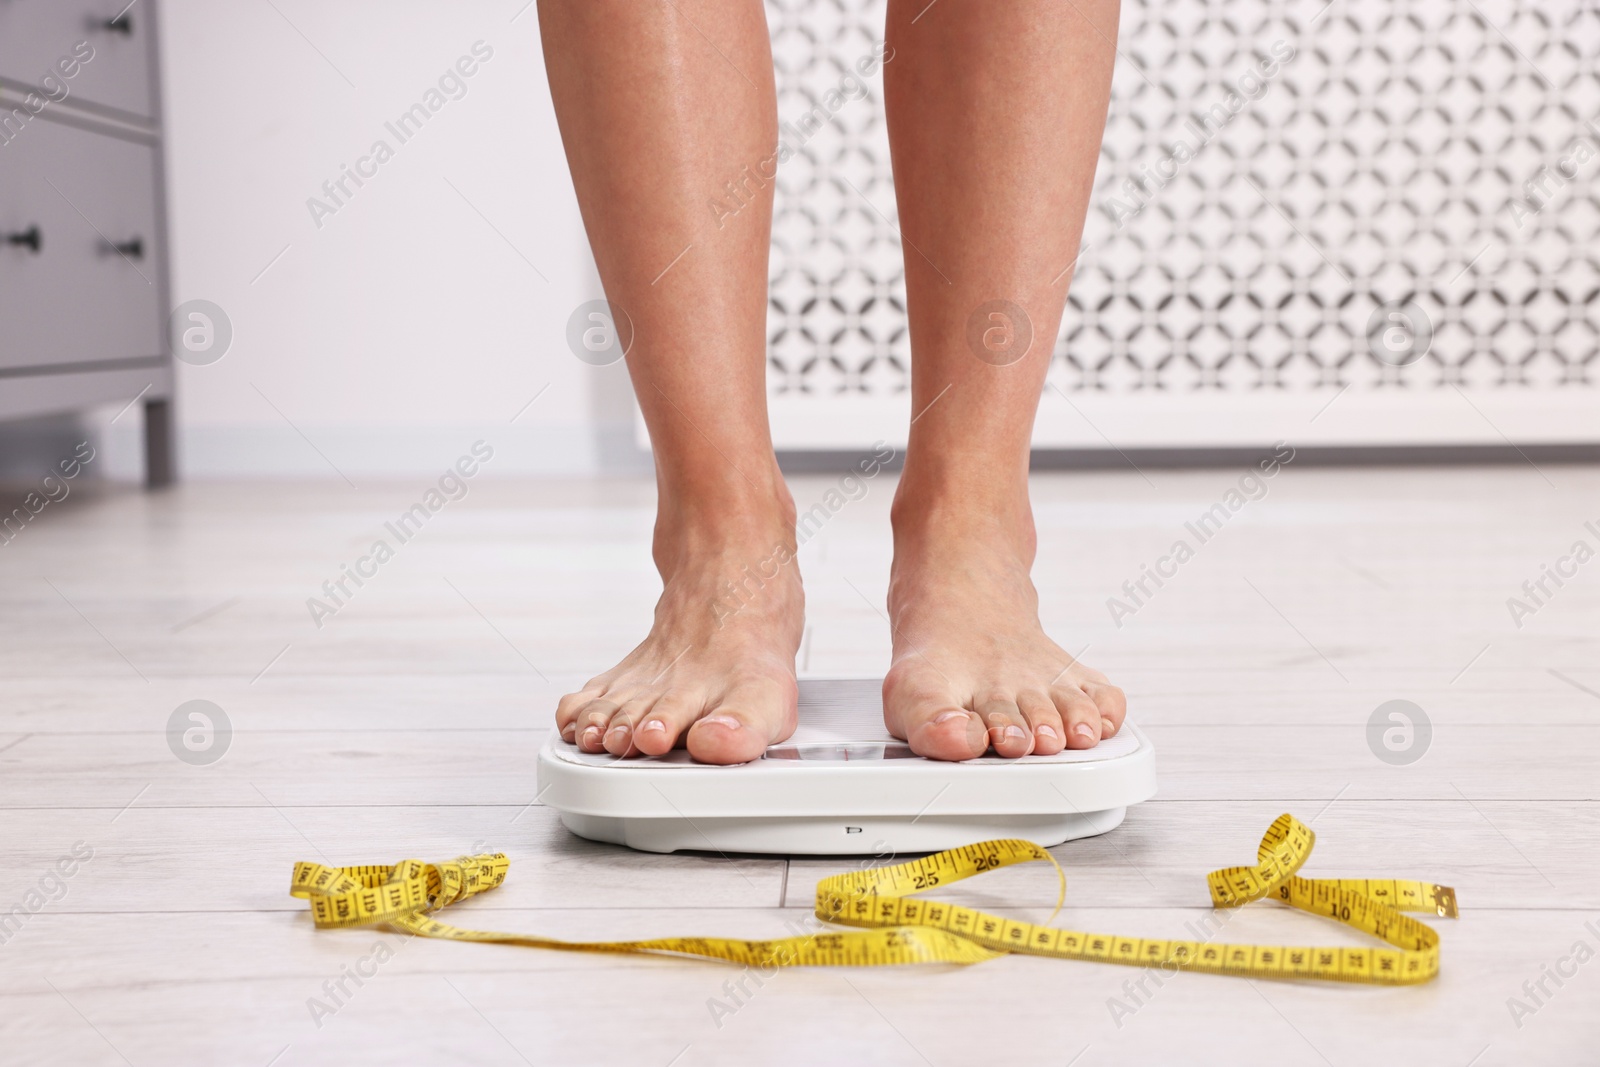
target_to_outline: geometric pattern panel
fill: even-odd
[[[1113,96],[1081,253],[1049,376],[1068,394],[1377,390],[1593,390],[1600,387],[1600,127],[1600,11],[1576,0],[1543,3],[1279,0],[1128,0],[1123,7]],[[907,387],[909,366],[902,265],[880,92],[849,77],[859,59],[881,48],[884,0],[766,0],[777,70],[782,137],[793,153],[777,170],[769,310],[769,389],[787,395],[896,394]]]
[[[780,393],[898,392],[906,389],[910,367],[900,240],[892,221],[896,212],[880,89],[881,72],[862,80],[857,63],[881,56],[885,0],[767,0],[767,10],[776,71],[781,142],[791,150],[779,167],[775,181],[769,313],[769,388]]]

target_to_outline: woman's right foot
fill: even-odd
[[[589,753],[662,755],[681,743],[696,760],[724,765],[758,758],[769,744],[787,739],[795,729],[798,697],[794,663],[803,633],[803,592],[795,552],[793,504],[781,489],[778,499],[760,515],[751,515],[747,500],[695,509],[664,499],[656,527],[654,554],[664,585],[650,633],[621,663],[560,700],[555,719],[562,738]]]

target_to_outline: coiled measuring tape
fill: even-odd
[[[508,944],[587,953],[691,955],[768,969],[787,966],[877,966],[922,963],[976,963],[1013,953],[1270,979],[1308,979],[1390,985],[1424,983],[1439,972],[1438,932],[1403,911],[1430,911],[1444,918],[1458,916],[1454,889],[1415,881],[1383,879],[1310,879],[1297,876],[1316,839],[1311,829],[1286,813],[1274,821],[1260,842],[1256,865],[1216,869],[1206,877],[1214,907],[1231,908],[1267,898],[1334,920],[1385,941],[1391,948],[1307,947],[1216,943],[1077,932],[1005,918],[958,905],[915,899],[908,895],[1016,864],[1043,860],[1055,867],[1061,886],[1052,921],[1065,900],[1066,874],[1045,849],[1025,840],[993,839],[893,866],[828,877],[818,884],[814,915],[826,922],[866,928],[859,932],[827,932],[763,941],[692,937],[606,942],[574,942],[528,935],[462,929],[430,918],[429,913],[501,885],[510,863],[503,853],[467,856],[436,865],[408,859],[397,864],[333,868],[305,861],[295,865],[290,894],[308,901],[318,929],[388,925],[421,937]]]

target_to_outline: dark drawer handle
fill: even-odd
[[[33,225],[25,231],[10,233],[5,235],[5,240],[7,244],[15,246],[27,246],[35,255],[41,251],[42,243],[41,231],[37,225]]]
[[[131,15],[126,12],[102,23],[102,28],[109,32],[120,33],[127,37],[131,37],[133,30]]]
[[[144,254],[142,238],[134,237],[126,241],[120,242],[108,242],[102,246],[102,254],[117,254],[129,259],[142,259]]]

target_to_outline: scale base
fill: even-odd
[[[1127,809],[1157,792],[1153,746],[1131,721],[1093,748],[1011,759],[986,756],[958,763],[922,759],[884,730],[880,679],[800,679],[798,726],[793,736],[748,763],[729,767],[699,764],[680,748],[660,757],[619,758],[608,753],[584,753],[552,732],[537,757],[538,796],[577,836],[651,852],[696,851],[777,855],[883,855],[934,852],[995,838],[1023,838],[1047,846],[1107,832],[1120,825]]]
[[[1085,813],[1013,815],[968,815],[842,818],[836,817],[633,818],[561,813],[561,823],[579,837],[648,852],[669,853],[681,850],[792,855],[892,855],[939,851],[963,843],[1000,838],[1022,838],[1046,847],[1111,831],[1123,821],[1126,807]]]

